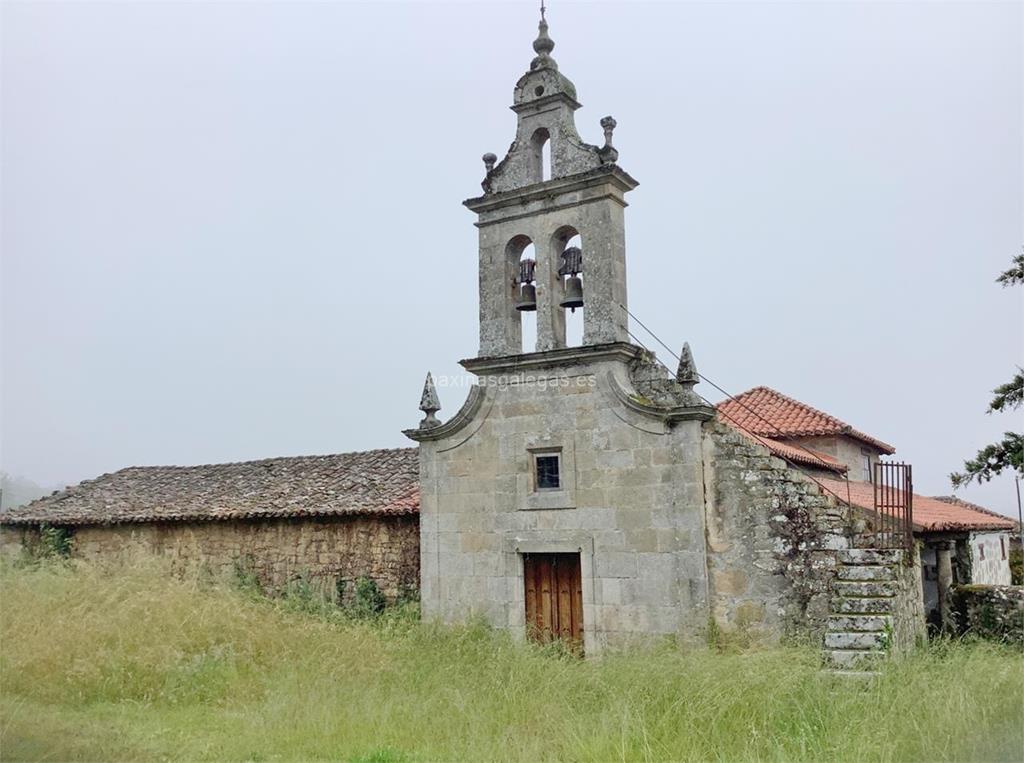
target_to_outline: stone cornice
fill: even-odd
[[[638,346],[622,342],[558,349],[541,352],[493,357],[482,357],[463,360],[459,362],[466,370],[479,376],[492,376],[534,370],[587,364],[602,361],[612,361],[629,362],[640,356],[643,350]]]
[[[553,198],[558,195],[609,184],[621,194],[636,188],[639,183],[615,164],[608,164],[587,172],[562,178],[557,178],[510,191],[490,194],[465,200],[463,204],[471,210],[480,214],[515,205],[522,205],[530,202]],[[626,204],[615,194],[616,198],[624,205]],[[578,198],[572,203],[579,204]]]
[[[581,108],[582,104],[574,98],[566,93],[562,92],[557,92],[523,103],[513,105],[508,108],[518,114],[532,111],[537,112],[548,110],[549,107],[557,107],[557,103],[565,103],[573,112]]]

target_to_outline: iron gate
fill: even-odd
[[[874,546],[882,549],[895,548],[911,549],[913,542],[913,494],[912,469],[910,464],[890,462],[877,462],[874,466],[874,507],[877,525],[873,534]]]

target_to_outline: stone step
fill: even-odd
[[[826,663],[831,667],[842,669],[858,669],[865,668],[869,669],[875,667],[886,658],[886,653],[882,651],[870,650],[846,650],[834,649],[825,651]]]
[[[864,679],[867,678],[874,678],[881,675],[880,671],[868,670],[849,670],[829,669],[822,672],[831,677]]]
[[[831,615],[828,619],[827,628],[829,632],[880,632],[892,627],[892,617],[887,615]]]
[[[837,551],[838,560],[842,563],[848,565],[882,565],[895,564],[903,560],[903,551],[899,549],[846,549]]]
[[[874,632],[826,632],[824,645],[826,649],[841,650],[851,649],[860,650],[886,650],[888,645],[888,634],[882,631]]]
[[[893,597],[896,593],[896,586],[894,581],[840,581],[833,582],[833,593],[841,597]]]
[[[833,614],[842,615],[852,614],[861,615],[889,615],[893,613],[895,599],[891,597],[885,598],[855,597],[849,598],[833,597],[832,610]]]
[[[836,571],[838,580],[855,581],[887,581],[892,580],[896,577],[891,566],[876,565],[840,565]]]

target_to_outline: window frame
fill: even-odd
[[[517,468],[516,487],[518,510],[576,509],[576,475],[573,437],[557,434],[536,435],[532,434],[525,434],[517,438],[517,449],[521,455],[517,456]],[[559,488],[538,488],[536,457],[557,454],[559,458]]]
[[[533,492],[537,493],[548,492],[555,492],[564,490],[564,481],[562,477],[562,453],[560,448],[531,450],[532,464],[532,470],[531,481]],[[553,486],[540,486],[541,477],[540,464],[540,459],[555,459],[555,475],[557,484]]]
[[[863,481],[868,482],[873,482],[873,472],[871,460],[871,452],[865,448],[861,448],[862,465]]]

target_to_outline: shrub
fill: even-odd
[[[363,576],[356,580],[353,600],[349,608],[351,613],[358,618],[374,618],[384,611],[387,602],[375,581],[371,578]]]

